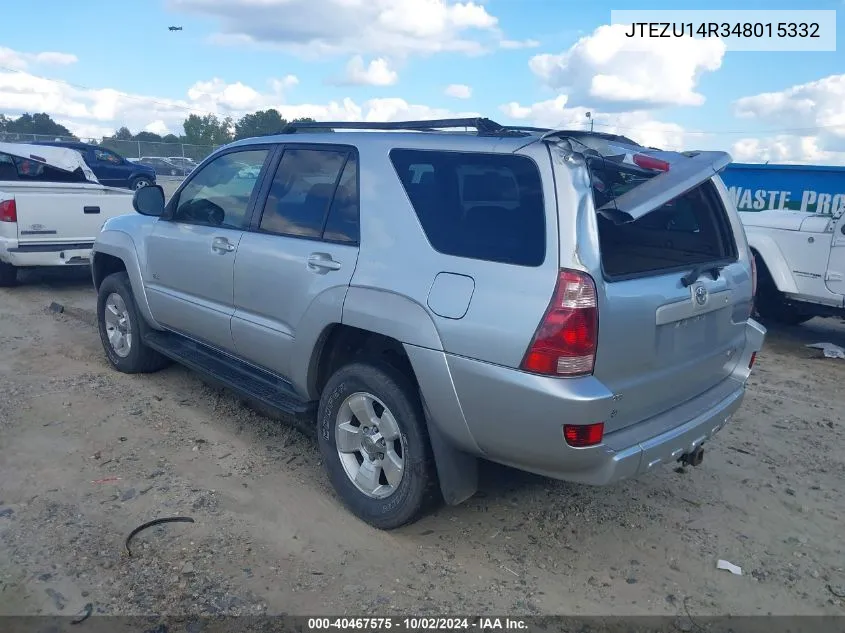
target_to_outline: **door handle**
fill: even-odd
[[[84,214],[99,214],[100,212],[100,207],[98,206],[84,206],[83,210]]]
[[[312,253],[307,259],[307,263],[310,270],[319,270],[321,269],[326,271],[330,270],[335,271],[341,269],[341,263],[333,260],[329,254],[323,253]]]
[[[213,239],[212,246],[212,250],[216,252],[221,253],[233,252],[236,248],[235,245],[230,242],[225,238],[219,237]]]

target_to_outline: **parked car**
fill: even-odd
[[[243,162],[239,162],[238,164],[240,168],[237,173],[237,178],[253,179],[257,179],[259,175],[260,171],[260,166],[250,165]]]
[[[138,161],[139,164],[152,168],[155,172],[157,176],[178,176],[183,177],[190,173],[185,167],[178,165],[168,159],[161,157],[151,157],[141,157]]]
[[[38,145],[69,148],[79,152],[96,176],[100,183],[107,186],[122,188],[136,189],[156,183],[156,172],[151,168],[129,161],[110,149],[95,145],[71,141],[53,141],[51,142],[39,142]]]
[[[729,191],[736,202],[759,273],[759,286],[755,308],[762,319],[785,324],[797,325],[816,317],[845,317],[845,193],[841,193],[845,166],[772,165],[736,164],[730,165]]]
[[[672,153],[648,149],[615,135],[503,127],[487,119],[379,124],[381,132],[309,133],[310,124],[295,124],[283,135],[241,140],[216,151],[177,190],[168,203],[159,185],[135,192],[136,216],[111,219],[96,239],[92,264],[100,335],[109,363],[124,373],[157,371],[173,359],[230,387],[246,399],[316,430],[328,478],[353,514],[379,528],[391,529],[416,519],[439,491],[448,504],[460,503],[476,492],[479,458],[566,480],[603,486],[672,463],[701,464],[704,443],[727,424],[739,407],[766,330],[750,317],[754,283],[750,253],[739,218],[717,174],[731,159],[723,152]],[[373,128],[373,124],[319,123],[322,128]],[[419,131],[474,126],[478,134]],[[245,165],[260,173],[259,179],[239,178]]]
[[[104,221],[122,214],[133,214],[132,192],[102,186],[80,154],[72,149],[13,143],[0,143],[0,286],[10,286],[16,282],[19,268],[88,265],[94,239]]]
[[[182,167],[189,172],[196,168],[199,165],[192,159],[187,157],[179,156],[166,157],[167,159],[173,163]]]

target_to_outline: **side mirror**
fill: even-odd
[[[149,185],[135,190],[133,198],[133,207],[139,213],[146,216],[160,217],[164,213],[165,207],[165,197],[163,189],[160,185]]]

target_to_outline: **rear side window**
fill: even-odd
[[[273,180],[263,211],[259,227],[261,231],[275,234],[350,243],[358,242],[358,213],[357,160],[351,152],[341,150],[289,149],[284,152]]]
[[[62,183],[75,182],[86,182],[87,178],[79,168],[73,172],[67,172],[39,162],[5,154],[0,154],[0,181],[29,181]]]
[[[545,216],[541,177],[535,163],[526,157],[500,154],[393,149],[390,158],[429,241],[436,250],[447,255],[525,266],[540,266],[545,258]]]

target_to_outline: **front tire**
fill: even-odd
[[[376,528],[390,530],[417,520],[436,497],[437,479],[425,420],[417,390],[409,378],[394,368],[382,363],[356,362],[340,369],[331,377],[321,395],[318,413],[318,442],[328,476],[334,488],[347,508],[359,518]]]
[[[124,373],[148,373],[160,370],[169,364],[169,360],[143,343],[142,333],[146,325],[138,311],[127,272],[118,272],[107,276],[101,284],[98,292],[97,311],[98,329],[103,347],[110,364],[116,369]]]
[[[14,286],[17,282],[17,268],[10,264],[4,262],[0,262],[0,287],[9,287]]]
[[[137,177],[131,181],[130,186],[131,189],[136,190],[140,189],[144,187],[152,185],[152,180],[146,177]]]

